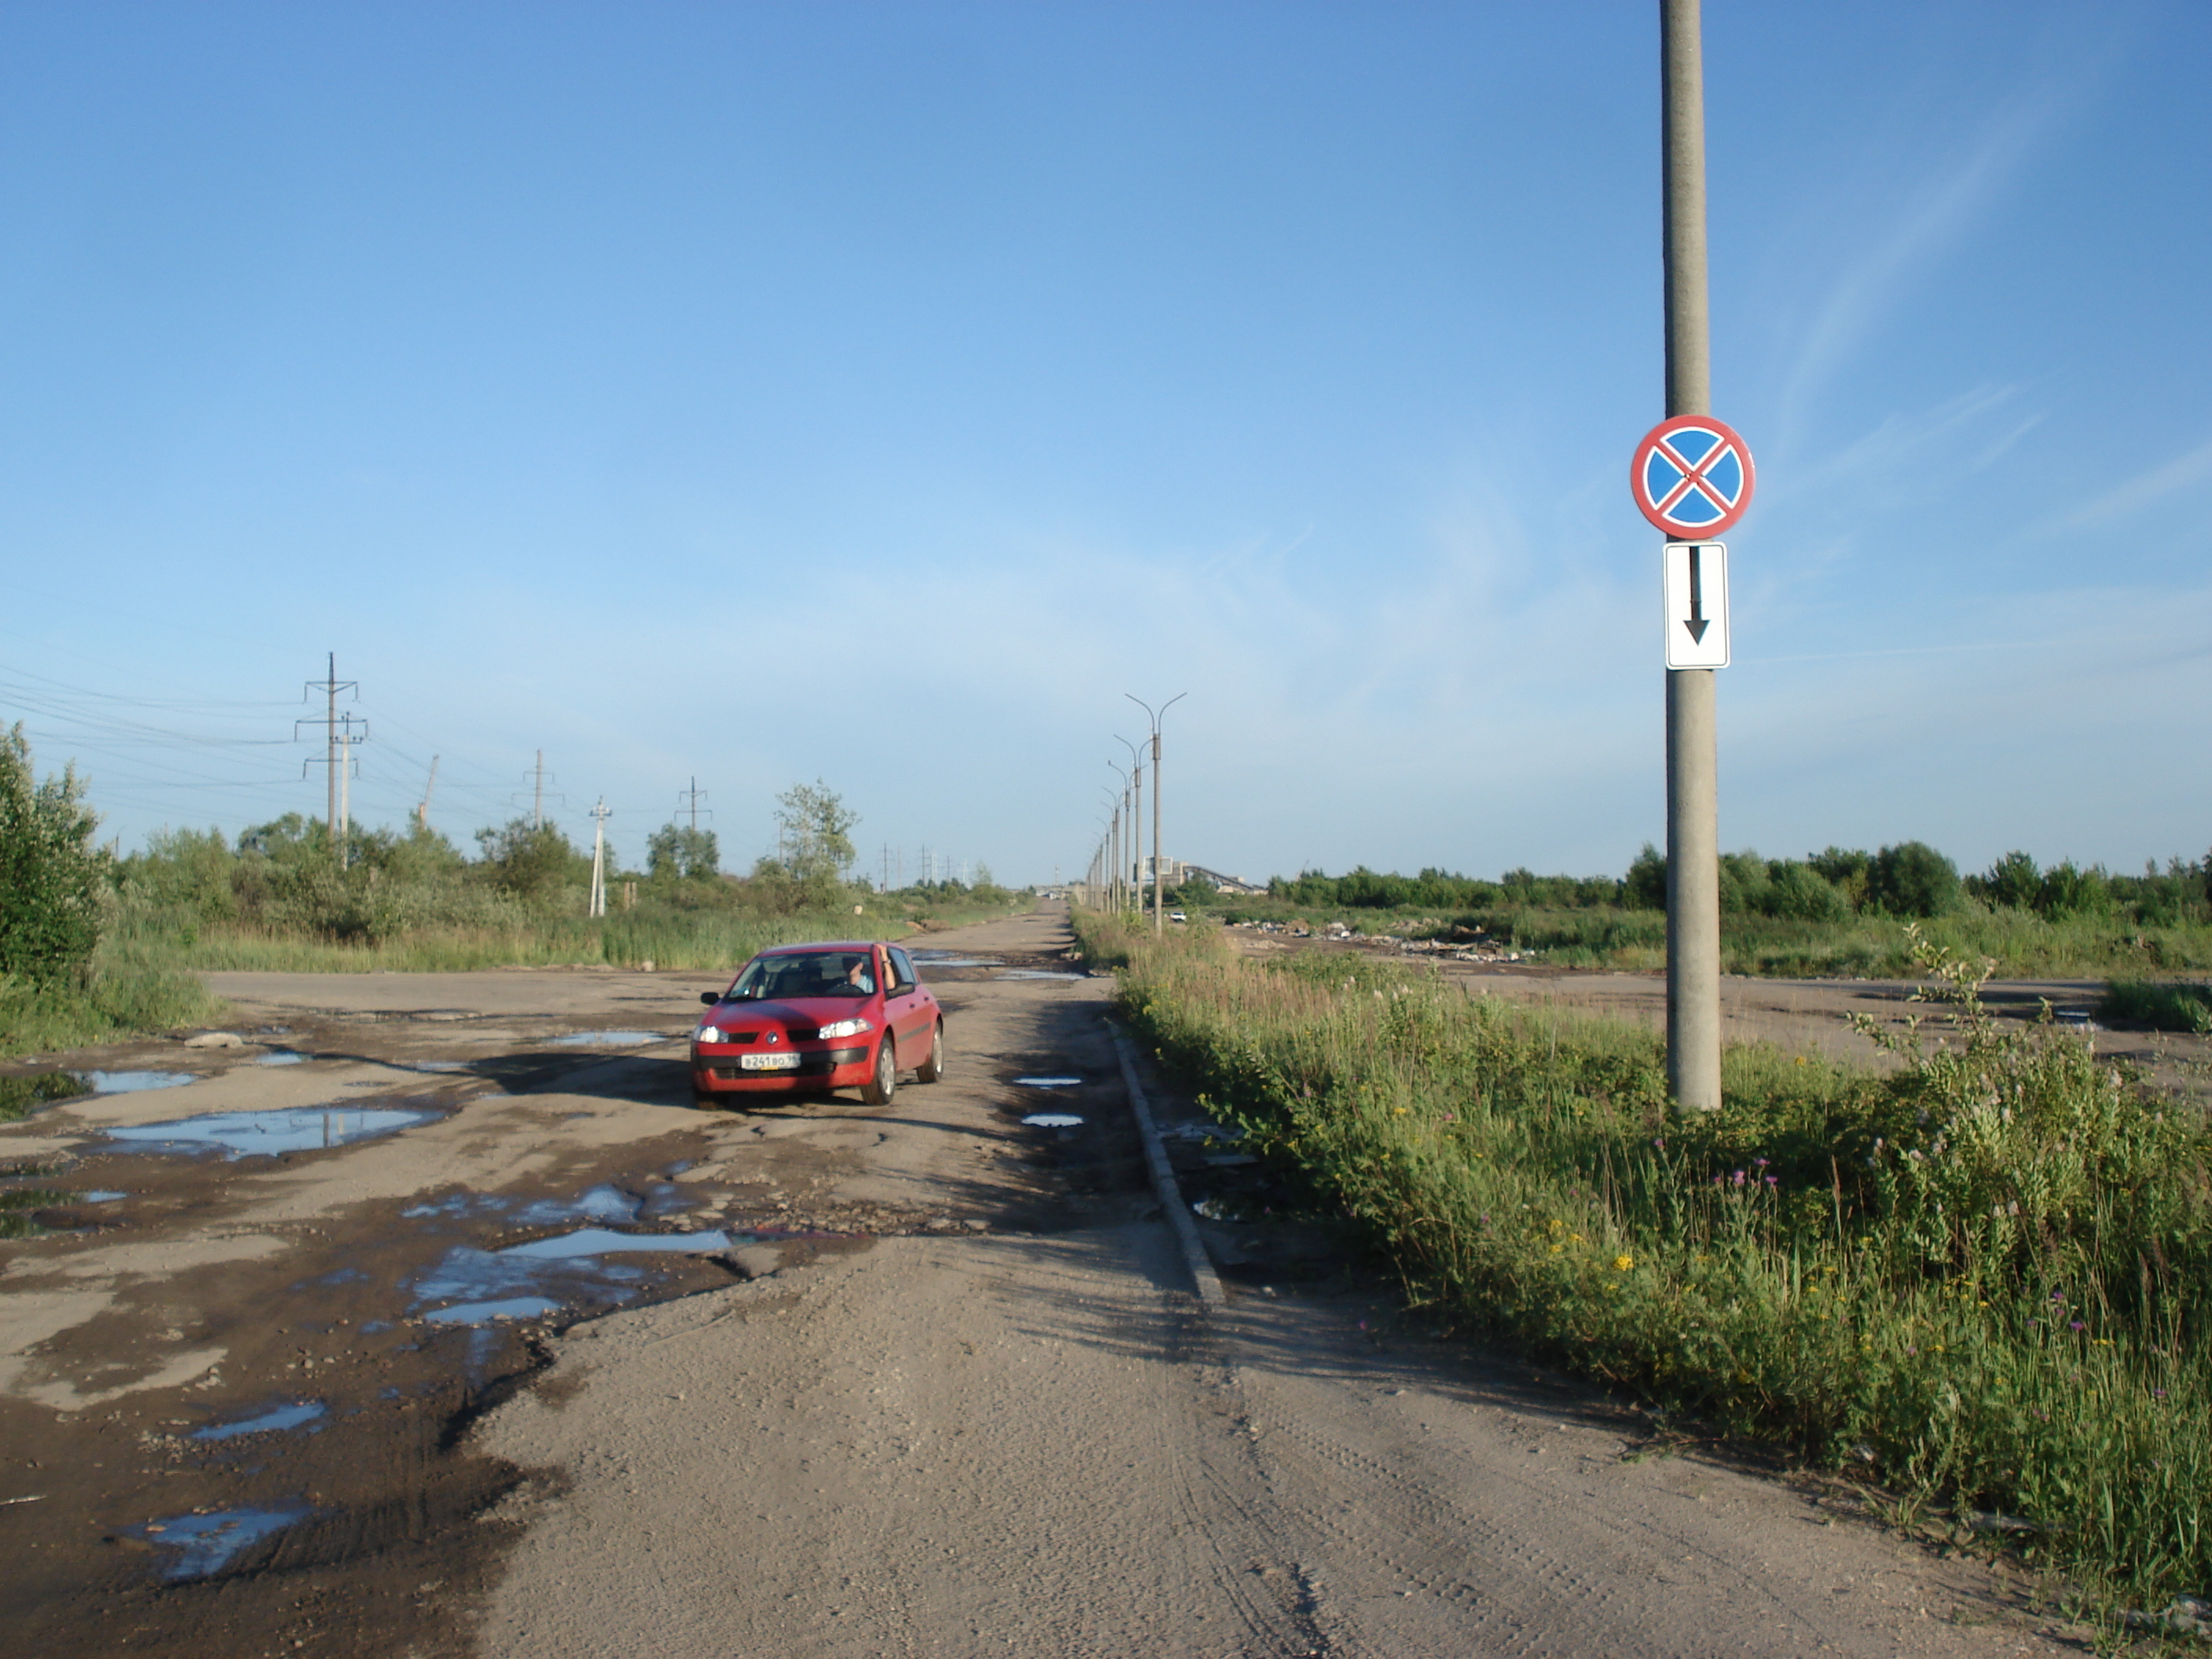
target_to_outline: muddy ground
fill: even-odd
[[[69,1194],[36,1212],[50,1234],[0,1243],[0,1615],[21,1649],[55,1657],[155,1646],[172,1655],[959,1654],[1984,1653],[2053,1650],[2013,1579],[1857,1523],[1835,1493],[1667,1446],[1633,1411],[1487,1350],[1399,1322],[1327,1230],[1269,1216],[1265,1178],[1223,1143],[1176,1142],[1191,1199],[1234,1190],[1257,1222],[1208,1224],[1231,1304],[1204,1318],[1153,1198],[1101,1014],[1110,987],[1065,960],[1065,922],[1043,914],[930,939],[965,965],[924,966],[950,1013],[951,1075],[872,1109],[848,1096],[744,1113],[690,1110],[682,1055],[707,976],[552,971],[443,975],[217,975],[240,1047],[154,1044],[66,1060],[194,1080],[64,1103],[0,1133],[10,1181]],[[1196,1109],[1155,1078],[1157,1111],[1188,1124]]]

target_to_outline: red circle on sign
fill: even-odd
[[[1680,540],[1711,539],[1725,532],[1739,520],[1752,501],[1756,474],[1748,445],[1726,423],[1707,416],[1680,416],[1667,420],[1647,434],[1636,448],[1631,468],[1632,493],[1645,519],[1671,538]]]

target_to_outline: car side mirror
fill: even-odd
[[[722,999],[722,994],[718,992],[704,992],[700,994],[700,1000],[702,1005],[712,1006],[719,1003]]]

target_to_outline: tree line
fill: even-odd
[[[1975,904],[2033,914],[2051,920],[2105,915],[2160,927],[2212,920],[2212,857],[2148,864],[2141,875],[2121,874],[2066,860],[2045,868],[2027,852],[2010,851],[1984,872],[1962,874],[1953,860],[1921,841],[1907,841],[1869,851],[1834,847],[1796,859],[1766,859],[1750,849],[1721,855],[1720,892],[1723,911],[1814,921],[1842,921],[1855,915],[1930,919]],[[1665,909],[1668,865],[1664,854],[1647,842],[1623,876],[1542,876],[1519,867],[1492,880],[1428,867],[1414,876],[1381,873],[1361,866],[1339,877],[1312,870],[1268,882],[1269,896],[1301,907],[1474,912],[1505,908]]]

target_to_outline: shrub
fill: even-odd
[[[34,780],[29,745],[19,725],[0,737],[0,974],[45,987],[83,981],[100,940],[108,861],[91,843],[97,817],[82,802],[83,786],[72,768],[41,784]]]
[[[1879,906],[1888,915],[1903,918],[1932,918],[1955,908],[1962,890],[1957,868],[1949,859],[1923,842],[1910,841],[1881,848],[1870,862],[1866,872],[1867,902]]]

